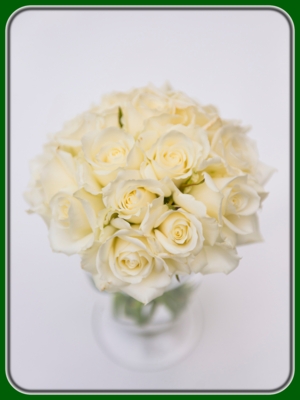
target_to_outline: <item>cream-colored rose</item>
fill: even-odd
[[[40,180],[44,193],[46,202],[49,203],[53,196],[55,196],[58,192],[62,190],[66,190],[70,192],[74,191],[78,189],[76,178],[76,167],[74,159],[70,153],[61,150],[57,150],[54,155],[52,159],[42,168],[41,173]]]
[[[114,182],[106,186],[103,190],[103,199],[105,206],[117,212],[120,218],[124,218],[132,223],[140,223],[144,217],[147,210],[148,205],[152,203],[153,200],[160,196],[165,197],[170,196],[171,192],[169,188],[162,182],[155,180],[147,179],[143,179],[138,171],[134,170],[129,170],[125,171],[121,171]]]
[[[103,127],[103,120],[100,116],[90,112],[86,112],[79,115],[73,119],[64,124],[64,128],[53,136],[53,142],[57,144],[61,150],[70,152],[73,156],[77,155],[81,148],[81,140],[84,135],[90,132],[96,131],[100,131]]]
[[[172,191],[173,202],[191,214],[201,222],[204,240],[202,248],[200,252],[193,252],[188,258],[188,263],[190,271],[195,272],[200,272],[203,274],[222,272],[228,274],[238,266],[240,259],[235,249],[224,240],[221,236],[221,230],[215,217],[210,216],[205,203],[200,198],[196,198],[192,195],[181,192],[174,184],[170,183],[169,185]]]
[[[160,216],[154,225],[154,232],[158,241],[168,253],[185,256],[189,255],[192,251],[197,253],[202,249],[204,238],[201,223],[192,215],[180,209],[178,211],[174,210],[169,210]]]
[[[77,253],[91,246],[93,242],[94,238],[92,230],[85,212],[80,201],[71,194],[61,191],[54,196],[51,201],[50,204],[52,214],[52,218],[50,223],[49,236],[51,246],[54,251],[63,252],[69,255]]]
[[[71,120],[65,123],[62,130],[51,136],[51,140],[62,150],[69,152],[74,156],[76,156],[80,152],[82,143],[80,142],[84,136],[90,132],[99,132],[106,128],[113,127],[120,128],[119,115],[119,110],[117,106],[107,109],[99,108],[99,106],[94,106],[90,110],[80,114]]]
[[[152,125],[157,127],[162,123],[163,125],[168,117],[171,124],[181,124],[186,126],[193,125],[209,130],[215,129],[218,126],[220,126],[220,120],[216,108],[212,106],[202,106],[196,101],[187,96],[183,92],[175,91],[170,88],[165,90],[165,92],[168,97],[168,101],[169,109],[157,116],[150,117],[146,123],[147,129]]]
[[[92,109],[93,111],[102,115],[105,112],[118,109],[118,115],[120,126],[127,132],[136,137],[137,134],[143,129],[144,121],[153,116],[161,114],[165,112],[169,113],[171,109],[168,97],[164,90],[161,90],[150,85],[149,86],[137,89],[134,89],[125,93],[118,92],[114,92],[108,95],[104,96],[100,105]]]
[[[217,219],[222,228],[222,236],[230,243],[232,247],[236,246],[237,235],[241,235],[254,234],[254,216],[260,206],[261,198],[253,188],[247,184],[247,176],[215,178],[212,178],[208,173],[203,173],[204,180],[201,184],[189,187],[185,190],[206,206],[208,215]],[[257,230],[257,241],[262,239]]]
[[[107,128],[100,132],[92,132],[84,136],[82,140],[82,146],[85,158],[90,165],[92,166],[96,176],[102,186],[105,186],[117,176],[117,173],[120,168],[124,168],[127,164],[129,154],[135,143],[133,137],[125,132],[124,130],[117,128]]]
[[[97,118],[99,118],[100,124],[100,130],[102,130],[110,127],[121,128],[122,124],[120,120],[120,110],[118,106],[114,106],[109,108],[104,108],[102,105],[98,106],[100,105],[96,106],[93,106],[89,111],[89,113],[96,115]]]
[[[209,151],[209,144],[206,135],[203,131],[198,131],[196,130],[192,139],[183,133],[175,130],[165,134],[156,141],[150,149],[146,152],[149,162],[142,164],[141,170],[143,175],[148,178],[152,178],[154,175],[158,180],[167,177],[171,178],[178,186],[192,175],[193,170],[198,170],[208,155]]]
[[[96,262],[97,274],[94,275],[94,279],[97,286],[100,290],[116,291],[120,290],[145,304],[162,294],[171,280],[170,276],[165,270],[163,261],[153,255],[146,239],[138,234],[132,229],[120,229],[100,247],[97,255]]]
[[[65,151],[57,150],[55,146],[50,146],[45,149],[44,154],[32,161],[31,165],[32,175],[32,179],[25,195],[25,198],[29,203],[31,207],[29,212],[35,212],[41,215],[49,227],[51,215],[49,204],[52,198],[61,190],[66,190],[70,192],[77,190],[76,173],[76,169],[74,160],[71,154]]]
[[[235,248],[233,248],[225,242],[217,242],[212,246],[208,245],[204,245],[202,251],[195,256],[193,260],[189,261],[192,263],[194,270],[198,265],[198,271],[196,272],[201,272],[202,274],[221,273],[229,274],[231,272],[238,266],[240,259]]]
[[[149,123],[146,129],[148,131],[151,126],[159,126],[162,120],[164,124],[167,119],[172,125],[181,124],[187,126],[193,124],[210,129],[214,129],[221,124],[216,110],[213,106],[204,107],[198,104],[197,102],[180,92],[174,91],[169,87],[157,88],[152,85],[138,89],[135,89],[126,93],[114,93],[104,97],[100,108],[102,111],[116,107],[120,108],[121,116],[121,123],[124,130],[136,137],[138,137],[141,132],[145,131],[145,126]]]
[[[96,276],[98,272],[97,273],[96,262],[98,253],[101,245],[109,239],[116,231],[116,229],[110,225],[104,227],[100,230],[100,234],[98,237],[94,242],[92,246],[80,252],[81,256],[81,268],[88,272],[95,276]]]
[[[176,206],[181,208],[190,214],[194,215],[201,223],[205,240],[205,244],[214,245],[220,233],[220,229],[217,221],[215,217],[210,215],[207,211],[206,205],[202,201],[187,193],[183,193],[175,186],[173,182],[169,180],[167,183],[172,193],[173,202]]]
[[[160,198],[154,200],[153,205],[149,207],[148,212],[139,228],[147,239],[153,253],[166,262],[168,273],[177,274],[187,274],[200,272],[204,274],[215,272],[219,272],[228,273],[238,266],[239,260],[236,250],[227,245],[220,236],[220,230],[216,220],[205,215],[205,208],[202,203],[196,200],[192,196],[181,193],[177,188],[173,193],[173,199],[176,198],[180,204],[186,206],[184,207],[195,214],[193,215],[181,209],[175,210],[169,210],[168,206],[163,204]]]
[[[76,177],[78,184],[78,186],[84,188],[88,192],[95,195],[99,194],[102,190],[102,186],[99,181],[93,167],[86,161],[84,157],[83,152],[80,152],[76,159]]]
[[[26,191],[23,196],[30,206],[28,213],[36,213],[40,215],[44,220],[49,227],[51,212],[49,207],[49,203],[45,197],[44,189],[41,183],[41,172],[45,166],[49,161],[55,157],[56,150],[56,146],[44,146],[44,150],[43,154],[37,157],[30,161],[30,169],[31,177]]]
[[[50,205],[52,216],[50,224],[49,235],[50,242],[53,250],[59,252],[63,252],[69,255],[79,253],[92,246],[97,234],[97,216],[100,210],[104,208],[101,195],[94,196],[82,189],[73,194],[67,191],[60,191],[50,200]]]
[[[250,173],[256,165],[258,160],[257,148],[254,141],[248,138],[246,134],[250,128],[248,127],[244,127],[235,122],[229,122],[223,126],[216,132],[211,141],[211,147],[212,153],[221,157],[225,161],[226,166],[234,168],[233,172],[239,172],[239,170],[245,173]]]
[[[274,168],[270,167],[259,161],[258,157],[258,153],[255,141],[251,139],[246,135],[250,128],[244,127],[235,122],[226,122],[220,129],[216,131],[211,140],[211,149],[212,155],[221,157],[230,175],[239,175],[248,174],[257,181],[257,184],[264,185],[274,172]]]
[[[124,129],[135,137],[142,131],[145,122],[148,118],[165,113],[170,113],[171,109],[168,96],[163,91],[151,86],[135,90],[130,93],[129,98],[124,105],[122,109],[123,117]]]

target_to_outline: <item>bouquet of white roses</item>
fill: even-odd
[[[32,177],[26,196],[31,211],[40,214],[48,225],[50,243],[53,250],[70,255],[77,253],[82,256],[82,268],[91,273],[98,289],[113,292],[123,292],[145,304],[163,294],[173,277],[195,273],[231,272],[239,263],[236,245],[261,241],[258,225],[257,212],[266,195],[263,185],[272,173],[272,169],[259,161],[255,143],[247,135],[248,129],[236,121],[221,119],[215,106],[202,106],[182,93],[167,87],[160,89],[149,86],[124,93],[113,93],[104,97],[100,105],[94,106],[66,124],[61,131],[51,137],[42,155],[31,162]]]

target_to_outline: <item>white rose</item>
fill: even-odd
[[[91,132],[84,136],[82,140],[82,146],[85,158],[90,165],[92,166],[96,176],[102,186],[105,186],[117,176],[118,169],[123,168],[127,165],[128,156],[135,143],[133,137],[122,130],[118,128],[107,128],[100,132]]]
[[[142,174],[146,177],[152,178],[154,174],[158,179],[162,179],[165,177],[170,177],[178,186],[192,175],[194,169],[200,168],[201,162],[205,160],[209,152],[209,146],[208,139],[202,131],[196,131],[193,140],[188,137],[182,132],[174,130],[165,134],[157,140],[157,141],[146,153],[149,160],[149,164],[142,165]]]
[[[56,133],[53,137],[54,142],[57,143],[60,149],[67,151],[75,155],[80,151],[81,147],[81,140],[83,136],[89,132],[94,131],[100,131],[103,127],[103,120],[100,116],[90,112],[86,112],[79,115],[73,119],[64,124],[63,128],[60,132]]]
[[[246,136],[250,128],[248,127],[243,127],[236,122],[224,122],[224,125],[213,134],[211,141],[212,156],[220,156],[224,163],[230,175],[237,175],[248,174],[257,181],[258,184],[262,185],[266,183],[267,181],[276,170],[259,161],[257,147],[255,141]]]
[[[61,150],[67,151],[76,156],[81,149],[81,142],[82,138],[89,132],[99,132],[106,128],[113,127],[120,128],[119,119],[119,110],[117,106],[110,109],[103,109],[100,111],[99,107],[95,106],[88,111],[82,113],[71,120],[65,123],[62,130],[53,135],[50,135],[52,142],[58,145]]]
[[[168,185],[172,193],[173,202],[179,207],[186,211],[190,214],[194,215],[202,224],[203,234],[205,239],[205,243],[213,246],[218,238],[220,231],[218,223],[215,217],[210,215],[207,211],[206,205],[202,201],[187,193],[183,193],[175,186],[173,182],[169,180]]]
[[[124,105],[122,109],[123,116],[124,128],[126,131],[131,133],[135,138],[142,130],[144,125],[144,121],[153,116],[162,114],[163,113],[169,113],[171,108],[168,96],[163,91],[151,86],[132,91],[128,100]]]
[[[54,154],[51,160],[47,162],[45,166],[42,169],[40,175],[40,182],[43,189],[46,203],[49,203],[53,196],[55,196],[58,192],[62,190],[66,190],[70,192],[77,190],[78,187],[76,179],[76,166],[75,161],[71,154],[67,152],[61,150],[57,150]]]
[[[150,117],[156,115],[160,115],[161,113],[170,111],[169,99],[165,92],[165,91],[158,89],[153,86],[149,85],[150,86],[138,89],[135,89],[125,93],[115,92],[109,95],[104,96],[99,107],[94,107],[92,110],[102,115],[105,112],[118,109],[118,114],[120,125],[123,129],[135,137],[140,132],[143,127],[144,121]]]
[[[199,201],[195,200],[192,196],[180,193],[177,188],[174,197],[189,210],[195,213],[195,216],[182,210],[175,211],[169,210],[167,205],[163,205],[160,198],[154,200],[152,206],[149,206],[148,211],[140,227],[140,229],[147,238],[151,248],[152,252],[165,261],[168,271],[173,274],[187,274],[200,272],[204,274],[216,272],[228,273],[237,267],[239,260],[236,250],[231,248],[219,238],[219,228],[215,219],[205,216],[205,210]]]
[[[59,252],[63,252],[69,255],[79,253],[92,246],[95,239],[99,235],[97,222],[98,214],[104,207],[101,195],[94,196],[82,189],[81,189],[72,194],[67,191],[60,191],[54,196],[50,202],[50,206],[52,215],[49,231],[49,238],[53,250]]]
[[[113,226],[109,225],[101,228],[99,237],[94,242],[92,246],[80,252],[81,256],[81,268],[88,272],[95,276],[96,276],[98,272],[97,273],[96,262],[98,253],[101,245],[105,242],[111,237],[112,237],[116,230]]]
[[[160,90],[152,85],[147,86],[139,89],[135,89],[126,93],[120,93],[116,92],[104,97],[101,106],[98,107],[99,113],[118,108],[120,113],[120,123],[124,130],[136,137],[143,131],[150,120],[152,120],[152,125],[159,126],[160,122],[168,119],[172,125],[176,124],[189,125],[194,124],[211,129],[221,125],[216,109],[211,106],[205,107],[201,106],[197,102],[180,92],[174,91],[169,87],[166,86]],[[149,124],[147,129],[149,132]]]
[[[206,156],[209,154],[210,146],[207,133],[205,130],[196,125],[192,125],[186,126],[181,123],[178,119],[176,115],[171,115],[163,114],[161,116],[149,119],[145,124],[145,126],[143,130],[137,138],[137,142],[141,148],[145,151],[149,150],[158,140],[161,137],[167,133],[174,131],[180,132],[189,138],[193,140],[202,146]]]
[[[54,146],[50,146],[45,149],[44,154],[31,162],[32,179],[25,194],[25,198],[31,206],[29,213],[35,212],[41,215],[49,227],[51,216],[51,212],[49,204],[54,195],[61,190],[66,190],[70,192],[77,190],[76,173],[76,169],[74,160],[71,154],[64,151],[58,150]]]
[[[204,245],[202,250],[193,260],[194,268],[199,265],[199,270],[202,274],[219,273],[223,273],[228,274],[234,270],[238,266],[240,259],[235,248],[232,248],[224,242],[217,242],[212,246],[208,245]]]
[[[122,128],[122,124],[120,118],[120,110],[118,106],[116,106],[109,108],[105,109],[101,104],[100,106],[96,106],[92,107],[89,111],[89,113],[94,114],[99,118],[100,125],[99,123],[100,129],[101,130],[111,127],[120,128]]]
[[[236,244],[237,235],[245,235],[254,233],[254,215],[260,206],[261,198],[253,188],[247,184],[247,176],[232,177],[212,178],[208,173],[203,173],[204,180],[201,184],[188,187],[186,191],[200,201],[205,204],[208,214],[217,219],[222,226],[222,234],[224,238],[234,248]],[[257,241],[262,240],[257,230]]]
[[[220,126],[220,119],[217,110],[212,106],[202,106],[194,100],[187,96],[181,92],[170,90],[166,90],[165,92],[168,97],[168,109],[162,110],[161,114],[150,117],[145,123],[145,130],[149,130],[150,127],[160,130],[159,124],[165,125],[166,121],[168,120],[170,124],[181,124],[186,126],[193,125],[209,130],[216,129],[217,126]]]
[[[36,213],[40,215],[44,220],[49,227],[51,212],[49,207],[49,203],[45,197],[44,189],[41,182],[41,172],[45,166],[49,161],[55,157],[56,146],[44,146],[44,150],[43,154],[37,157],[30,161],[30,166],[31,178],[26,191],[24,195],[25,200],[29,203],[30,207],[27,213]]]
[[[219,129],[212,138],[211,145],[212,153],[221,157],[230,173],[234,174],[245,173],[251,174],[255,172],[258,161],[258,153],[255,141],[249,138],[246,134],[250,128],[248,127],[244,127],[234,122],[229,122]]]
[[[147,210],[147,206],[155,199],[159,196],[166,197],[170,196],[171,192],[169,188],[162,182],[155,180],[147,179],[143,179],[138,171],[134,170],[129,170],[125,171],[121,171],[114,182],[106,186],[103,190],[103,200],[106,207],[111,209],[118,213],[119,217],[123,218],[133,223],[140,223],[144,217]]]
[[[78,186],[84,188],[86,191],[95,195],[99,194],[102,190],[102,186],[97,178],[97,176],[92,166],[86,161],[82,152],[77,156],[76,161],[76,177],[78,184]]]
[[[52,218],[50,223],[49,234],[50,243],[53,251],[59,252],[63,252],[69,255],[77,253],[89,247],[93,244],[94,238],[93,232],[81,202],[71,194],[61,191],[56,194],[52,199],[50,203]]]
[[[202,248],[204,239],[203,235],[202,224],[192,215],[180,209],[178,210],[169,210],[161,215],[155,223],[154,226],[154,232],[158,241],[168,253],[176,255],[187,256],[192,253],[198,253]]]
[[[137,300],[145,304],[162,294],[171,280],[170,276],[165,270],[163,262],[152,254],[146,239],[131,229],[122,229],[117,232],[101,246],[97,255],[96,263],[97,273],[94,277],[95,283],[100,290],[116,291],[119,290],[131,296]]]

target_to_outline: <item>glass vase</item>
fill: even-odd
[[[175,277],[164,294],[145,305],[122,293],[107,294],[95,303],[92,314],[92,329],[97,342],[106,355],[120,365],[134,370],[147,371],[163,369],[175,364],[188,356],[197,344],[203,328],[203,317],[198,292],[203,275],[196,274],[191,276],[181,277],[179,282]]]

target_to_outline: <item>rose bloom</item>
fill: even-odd
[[[226,166],[230,175],[248,174],[254,177],[259,184],[264,184],[270,177],[275,170],[259,161],[258,151],[255,141],[246,136],[250,128],[241,126],[238,123],[229,121],[216,131],[211,141],[212,155],[220,156]]]
[[[120,229],[100,247],[96,256],[96,264],[97,272],[93,276],[96,286],[101,290],[115,291],[119,290],[131,296],[142,303],[146,304],[163,293],[171,281],[170,276],[164,267],[164,262],[153,254],[145,237],[141,236],[132,229]]]
[[[257,212],[267,195],[263,186],[274,170],[260,162],[255,142],[247,136],[248,129],[236,122],[221,119],[216,108],[212,106],[203,106],[193,99],[167,85],[160,89],[149,85],[125,93],[117,92],[104,96],[101,103],[90,108],[65,124],[60,132],[52,135],[42,154],[31,163],[31,179],[25,196],[30,206],[29,212],[40,214],[48,226],[50,243],[53,250],[67,254],[80,254],[82,268],[91,273],[98,289],[112,292],[121,291],[146,304],[165,292],[174,275],[186,275],[200,272],[204,274],[220,272],[229,273],[237,267],[240,259],[236,250],[237,245],[262,240],[259,229]]]
[[[51,145],[46,147],[43,155],[33,160],[31,164],[32,174],[32,179],[28,189],[25,194],[25,198],[31,206],[30,213],[35,212],[41,215],[49,227],[51,218],[50,201],[60,190],[67,190],[70,192],[75,192],[78,188],[76,180],[76,169],[75,162],[71,154],[61,150],[57,150],[57,146]]]
[[[60,191],[51,199],[50,206],[52,214],[52,218],[50,223],[49,236],[51,246],[54,251],[63,252],[69,255],[79,253],[93,245],[97,232],[97,215],[104,207],[101,195],[94,196],[82,189],[70,194],[66,191]]]
[[[204,181],[200,184],[189,187],[185,190],[196,199],[202,202],[206,207],[208,215],[216,219],[222,227],[221,233],[223,237],[232,247],[236,246],[237,240],[240,235],[245,236],[242,240],[246,244],[248,236],[249,241],[260,241],[261,239],[256,220],[256,213],[261,203],[261,199],[257,192],[247,183],[247,176],[212,178],[208,173],[203,173]]]
[[[143,219],[147,210],[148,205],[151,204],[154,199],[160,196],[163,198],[170,196],[171,192],[169,188],[161,182],[151,179],[143,179],[138,171],[131,170],[127,171],[121,171],[116,179],[110,184],[103,189],[103,199],[105,206],[112,209],[118,213],[119,217],[134,223],[140,223]]]
[[[163,258],[168,266],[169,271],[174,273],[185,274],[193,272],[200,272],[204,274],[218,272],[228,273],[238,266],[239,259],[236,250],[229,246],[220,236],[220,228],[216,220],[207,215],[204,204],[197,200],[191,195],[181,193],[171,181],[169,185],[173,190],[173,197],[176,201],[182,207],[175,211],[169,210],[167,205],[163,205],[160,198],[154,200],[152,207],[149,207],[144,219],[140,227],[143,234],[147,238],[152,250],[158,257]]]
[[[122,130],[118,128],[108,128],[99,132],[90,132],[82,138],[82,147],[85,159],[91,166],[94,171],[96,177],[102,186],[106,186],[111,181],[115,179],[119,170],[127,165],[127,159],[129,154],[135,143],[133,137]]]
[[[193,171],[199,169],[202,163],[207,157],[209,153],[209,142],[206,134],[200,130],[195,130],[192,139],[180,131],[173,130],[160,137],[151,147],[146,153],[147,157],[149,161],[143,164],[142,163],[141,172],[145,177],[154,177],[157,179],[162,179],[165,177],[169,177],[174,181],[176,185],[179,185],[186,180],[192,175]]]

